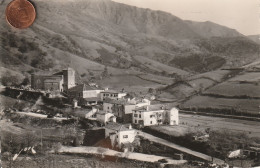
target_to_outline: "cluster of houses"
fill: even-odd
[[[91,105],[92,109],[88,114],[84,114],[85,118],[92,118],[103,124],[105,128],[105,138],[109,137],[113,146],[121,147],[127,143],[133,143],[136,136],[136,132],[131,125],[141,127],[164,124],[175,125],[179,125],[179,112],[177,108],[168,108],[160,104],[152,105],[151,100],[143,98],[130,98],[124,90],[119,91],[101,88],[95,84],[76,84],[75,79],[75,72],[72,68],[68,68],[51,75],[32,75],[31,86],[33,89],[37,89],[62,92],[67,95],[74,108],[78,108]]]

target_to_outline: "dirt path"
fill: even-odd
[[[191,155],[199,158],[204,159],[202,160],[212,161],[212,160],[211,156],[206,155],[189,149],[173,143],[168,141],[161,138],[156,137],[150,134],[146,133],[143,132],[138,130],[137,132],[138,132],[140,136],[144,137],[144,138],[157,143],[167,146],[171,148],[176,149],[180,151]],[[214,158],[213,162],[219,164],[223,164],[224,162],[225,161],[215,158]]]
[[[87,154],[99,154],[103,156],[114,156],[122,158],[127,158],[127,159],[143,161],[148,162],[156,162],[159,160],[164,159],[168,161],[167,165],[168,164],[172,164],[176,165],[179,164],[183,164],[187,162],[186,160],[174,160],[170,158],[161,156],[144,154],[140,153],[128,152],[125,153],[112,150],[106,148],[96,147],[88,147],[84,146],[80,147],[72,147],[62,146],[58,151],[58,153],[68,153]],[[53,152],[55,151],[51,151],[51,153]]]

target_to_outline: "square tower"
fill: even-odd
[[[68,68],[63,70],[64,84],[64,90],[65,92],[70,88],[74,87],[76,85],[75,82],[75,70],[69,67]]]

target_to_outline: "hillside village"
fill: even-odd
[[[236,22],[230,14],[237,12],[242,15],[241,10],[247,5],[224,5],[230,3],[219,1],[207,3],[198,6],[207,9],[206,13],[211,13],[208,7],[215,9],[220,8],[208,21],[193,21],[175,16],[175,12],[169,12],[127,5],[130,0],[122,3],[116,2],[124,0],[38,0],[32,1],[37,13],[36,21],[27,29],[15,29],[6,22],[5,8],[14,0],[3,0],[0,4],[0,53],[1,57],[0,66],[0,143],[1,158],[0,167],[13,168],[136,168],[245,168],[260,166],[260,44],[259,35],[244,34],[240,28],[229,26]],[[248,13],[236,21],[244,21],[241,28],[250,29],[255,27],[245,23],[253,20]],[[183,0],[176,5],[166,5],[167,8],[183,5],[179,11],[189,10]],[[195,12],[191,16],[202,16],[203,12]],[[253,13],[253,2],[248,2]],[[154,1],[159,6],[166,3]],[[220,18],[219,22],[213,19]]]
[[[75,70],[69,67],[59,72],[51,74],[32,74],[30,85],[18,87],[6,87],[4,93],[18,100],[19,105],[20,100],[28,100],[34,97],[38,99],[31,108],[15,108],[3,109],[7,115],[17,114],[42,120],[52,120],[56,122],[74,121],[74,126],[71,126],[74,130],[76,136],[68,139],[70,141],[62,142],[63,146],[58,151],[62,152],[66,151],[70,153],[72,149],[65,146],[72,145],[77,147],[82,146],[82,151],[85,146],[98,146],[111,149],[125,153],[132,152],[132,153],[139,152],[143,153],[144,149],[140,150],[147,141],[151,144],[152,142],[162,146],[170,148],[174,150],[173,155],[174,161],[167,159],[157,163],[162,165],[173,164],[182,164],[194,157],[200,160],[213,161],[212,165],[205,165],[205,162],[193,162],[188,164],[200,165],[207,167],[216,165],[225,167],[224,161],[213,157],[191,151],[184,147],[180,148],[163,139],[157,138],[166,136],[161,132],[157,132],[157,126],[168,127],[175,132],[181,132],[183,126],[188,125],[179,118],[179,109],[171,104],[159,103],[154,100],[154,96],[143,96],[135,97],[126,92],[123,87],[121,90],[114,90],[107,88],[102,88],[94,83],[77,83]],[[195,145],[200,145],[211,142],[211,134],[208,127],[205,131],[195,131],[192,135],[191,143]],[[234,150],[233,154],[230,148],[226,153],[235,158],[242,153],[249,156],[255,155],[255,158],[259,156],[259,148],[249,147],[245,150]],[[84,122],[87,129],[79,129],[79,122]],[[43,106],[47,106],[49,110],[43,109]],[[178,145],[183,143],[176,141]],[[139,161],[145,161],[141,157]],[[175,139],[178,139],[175,134]],[[162,155],[167,157],[167,154]],[[43,101],[45,103],[38,103]],[[183,145],[188,147],[189,145]]]
[[[112,145],[117,144],[120,148],[128,143],[133,143],[137,132],[132,128],[133,124],[136,128],[140,127],[165,124],[174,125],[178,126],[179,122],[178,109],[174,107],[170,108],[165,107],[163,104],[151,104],[151,100],[144,98],[129,97],[127,93],[122,89],[121,91],[111,90],[107,88],[103,89],[95,84],[76,84],[75,74],[75,70],[71,68],[67,68],[60,72],[49,75],[40,75],[32,74],[31,79],[31,89],[39,91],[48,92],[50,96],[54,97],[60,94],[65,95],[73,108],[84,113],[85,118],[98,121],[105,126],[105,138],[110,137]],[[130,124],[126,128],[125,124]],[[91,111],[87,110],[91,107]]]

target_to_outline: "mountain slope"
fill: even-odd
[[[236,31],[213,23],[195,23],[184,21],[177,17],[165,12],[139,8],[126,5],[107,0],[35,0],[34,3],[37,9],[37,18],[34,24],[30,28],[23,30],[17,30],[10,27],[5,21],[4,10],[6,6],[12,0],[3,0],[0,6],[1,16],[0,34],[1,32],[1,48],[2,66],[6,67],[25,74],[31,73],[33,71],[48,70],[53,71],[68,66],[75,68],[80,74],[86,78],[93,76],[100,76],[107,65],[108,73],[113,75],[124,74],[152,73],[167,76],[174,74],[183,75],[183,71],[198,73],[209,71],[220,68],[224,66],[238,66],[252,62],[257,58],[258,45],[240,34]],[[150,60],[153,60],[154,65],[157,61],[160,66],[158,70],[152,66],[145,66],[142,61],[136,61],[135,56],[145,57]],[[161,73],[161,69],[168,69],[169,65],[175,68],[177,72],[167,72]],[[194,58],[196,66],[191,66],[183,62]]]
[[[209,21],[203,22],[186,21],[186,22],[196,33],[205,38],[216,37],[237,37],[244,36],[235,30],[225,27]]]
[[[260,35],[251,35],[247,36],[248,38],[257,43],[260,44]]]

